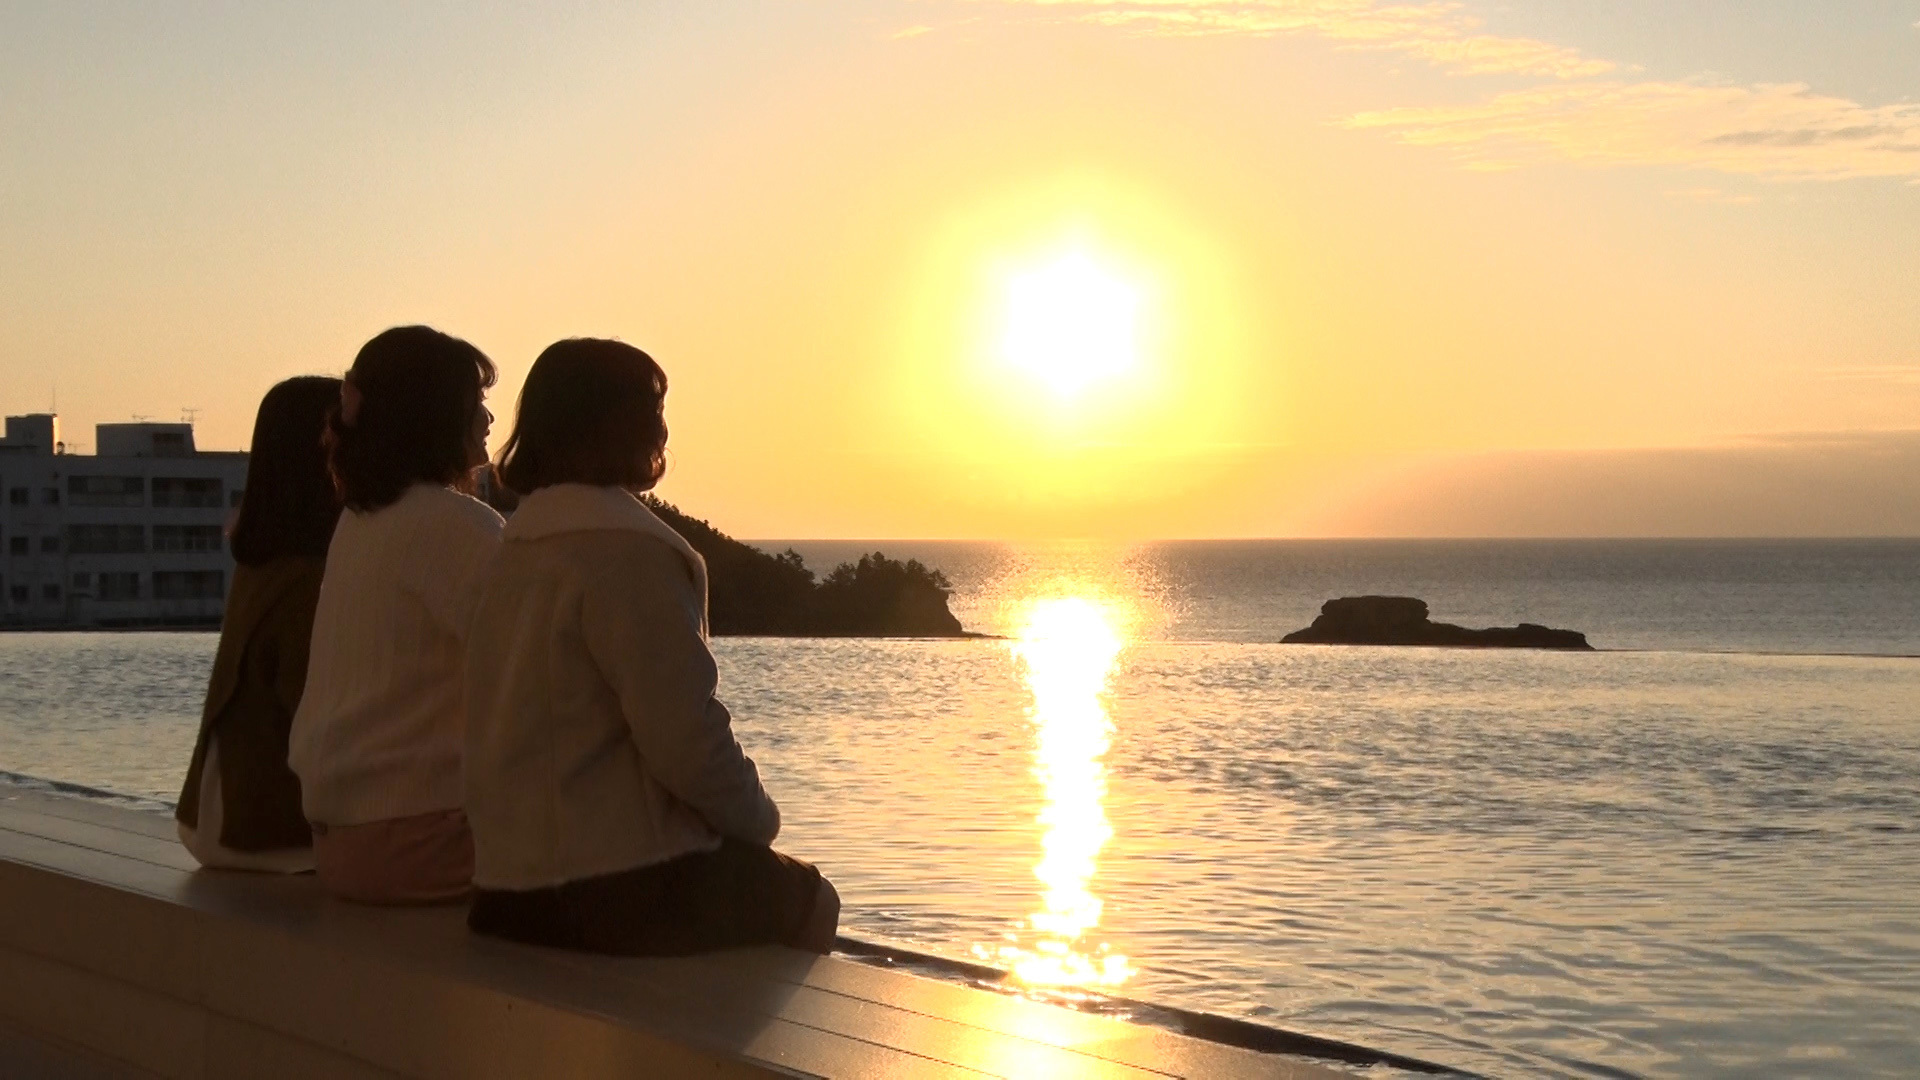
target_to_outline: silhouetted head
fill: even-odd
[[[390,328],[364,344],[344,379],[337,408],[328,420],[327,441],[331,471],[345,506],[358,511],[378,510],[396,501],[411,484],[424,482],[466,489],[471,470],[486,461],[485,437],[491,418],[482,405],[485,390],[496,380],[495,366],[481,351],[466,342],[424,326]]]
[[[286,556],[325,557],[341,506],[329,471],[323,436],[329,416],[339,403],[342,381],[332,377],[304,376],[285,380],[269,390],[259,406],[252,438],[245,485],[229,540],[235,561],[255,566]]]
[[[618,341],[581,338],[560,341],[548,347],[534,362],[520,395],[515,426],[500,455],[499,476],[508,487],[523,496],[550,485],[568,482],[620,487],[636,493],[651,489],[664,474],[667,430],[663,412],[668,377],[647,353]]]

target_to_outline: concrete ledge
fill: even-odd
[[[11,1078],[32,1078],[36,1080],[151,1080],[153,1074],[122,1064],[80,1048],[51,1042],[4,1023],[0,1023],[0,1076]]]
[[[1207,1043],[1160,1030],[853,963],[780,949],[743,950],[684,960],[621,960],[513,946],[468,935],[460,908],[372,909],[327,901],[311,879],[196,871],[165,818],[57,796],[0,791],[0,1023],[27,1037],[123,1066],[126,1074],[174,1078],[247,1077],[459,1078],[504,1076],[895,1077],[1268,1077],[1319,1080],[1345,1075],[1314,1064]]]

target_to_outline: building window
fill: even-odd
[[[224,576],[221,571],[156,571],[153,575],[154,598],[160,600],[203,599],[219,599],[223,596]]]
[[[241,505],[244,489],[235,489],[230,493],[229,500],[230,507],[237,508]]]
[[[48,584],[43,587],[43,598],[48,601],[58,601],[61,597],[61,586],[57,584]]]
[[[98,576],[97,599],[104,601],[138,600],[140,596],[140,575],[136,572],[101,572]]]
[[[66,529],[68,551],[73,554],[117,554],[140,553],[146,551],[144,527],[139,525],[70,525]]]
[[[27,587],[23,585],[15,585],[11,587],[10,594],[11,599],[14,603],[23,604],[28,602],[29,598],[29,591]]]
[[[72,575],[71,586],[75,591],[90,591],[92,587],[92,574],[87,572],[79,572]]]
[[[22,536],[14,536],[9,541],[9,554],[16,556],[24,556],[29,554],[29,538]]]
[[[68,478],[69,505],[76,506],[118,507],[139,507],[145,504],[145,481],[143,477],[103,476],[73,476]]]
[[[58,488],[54,487],[43,488],[43,505],[52,506],[56,506],[60,505],[60,493]]]
[[[29,506],[29,489],[22,487],[11,488],[9,495],[9,503],[13,506]]]
[[[57,554],[60,550],[60,538],[56,535],[48,535],[41,538],[40,550],[44,554]]]
[[[223,483],[219,478],[183,478],[155,477],[152,482],[152,506],[157,507],[205,508],[218,508],[224,504]]]
[[[154,525],[152,531],[152,550],[156,552],[218,552],[222,550],[223,532],[221,527],[212,525],[200,526]]]

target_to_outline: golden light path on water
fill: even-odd
[[[1034,872],[1043,887],[1041,909],[1028,918],[1028,931],[994,951],[978,947],[975,952],[995,957],[1023,982],[1038,986],[1117,985],[1133,974],[1127,959],[1088,937],[1100,921],[1102,902],[1090,888],[1100,852],[1112,833],[1103,808],[1106,783],[1103,761],[1113,728],[1104,700],[1108,679],[1124,644],[1117,617],[1101,602],[1078,596],[1035,600],[1029,607],[1011,649],[1032,697],[1031,713],[1035,737],[1035,775],[1042,785],[1044,804],[1037,819],[1042,828],[1042,853]]]

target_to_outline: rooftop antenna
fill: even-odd
[[[195,424],[197,420],[197,416],[201,409],[197,407],[181,407],[181,414],[182,422],[191,426]]]

